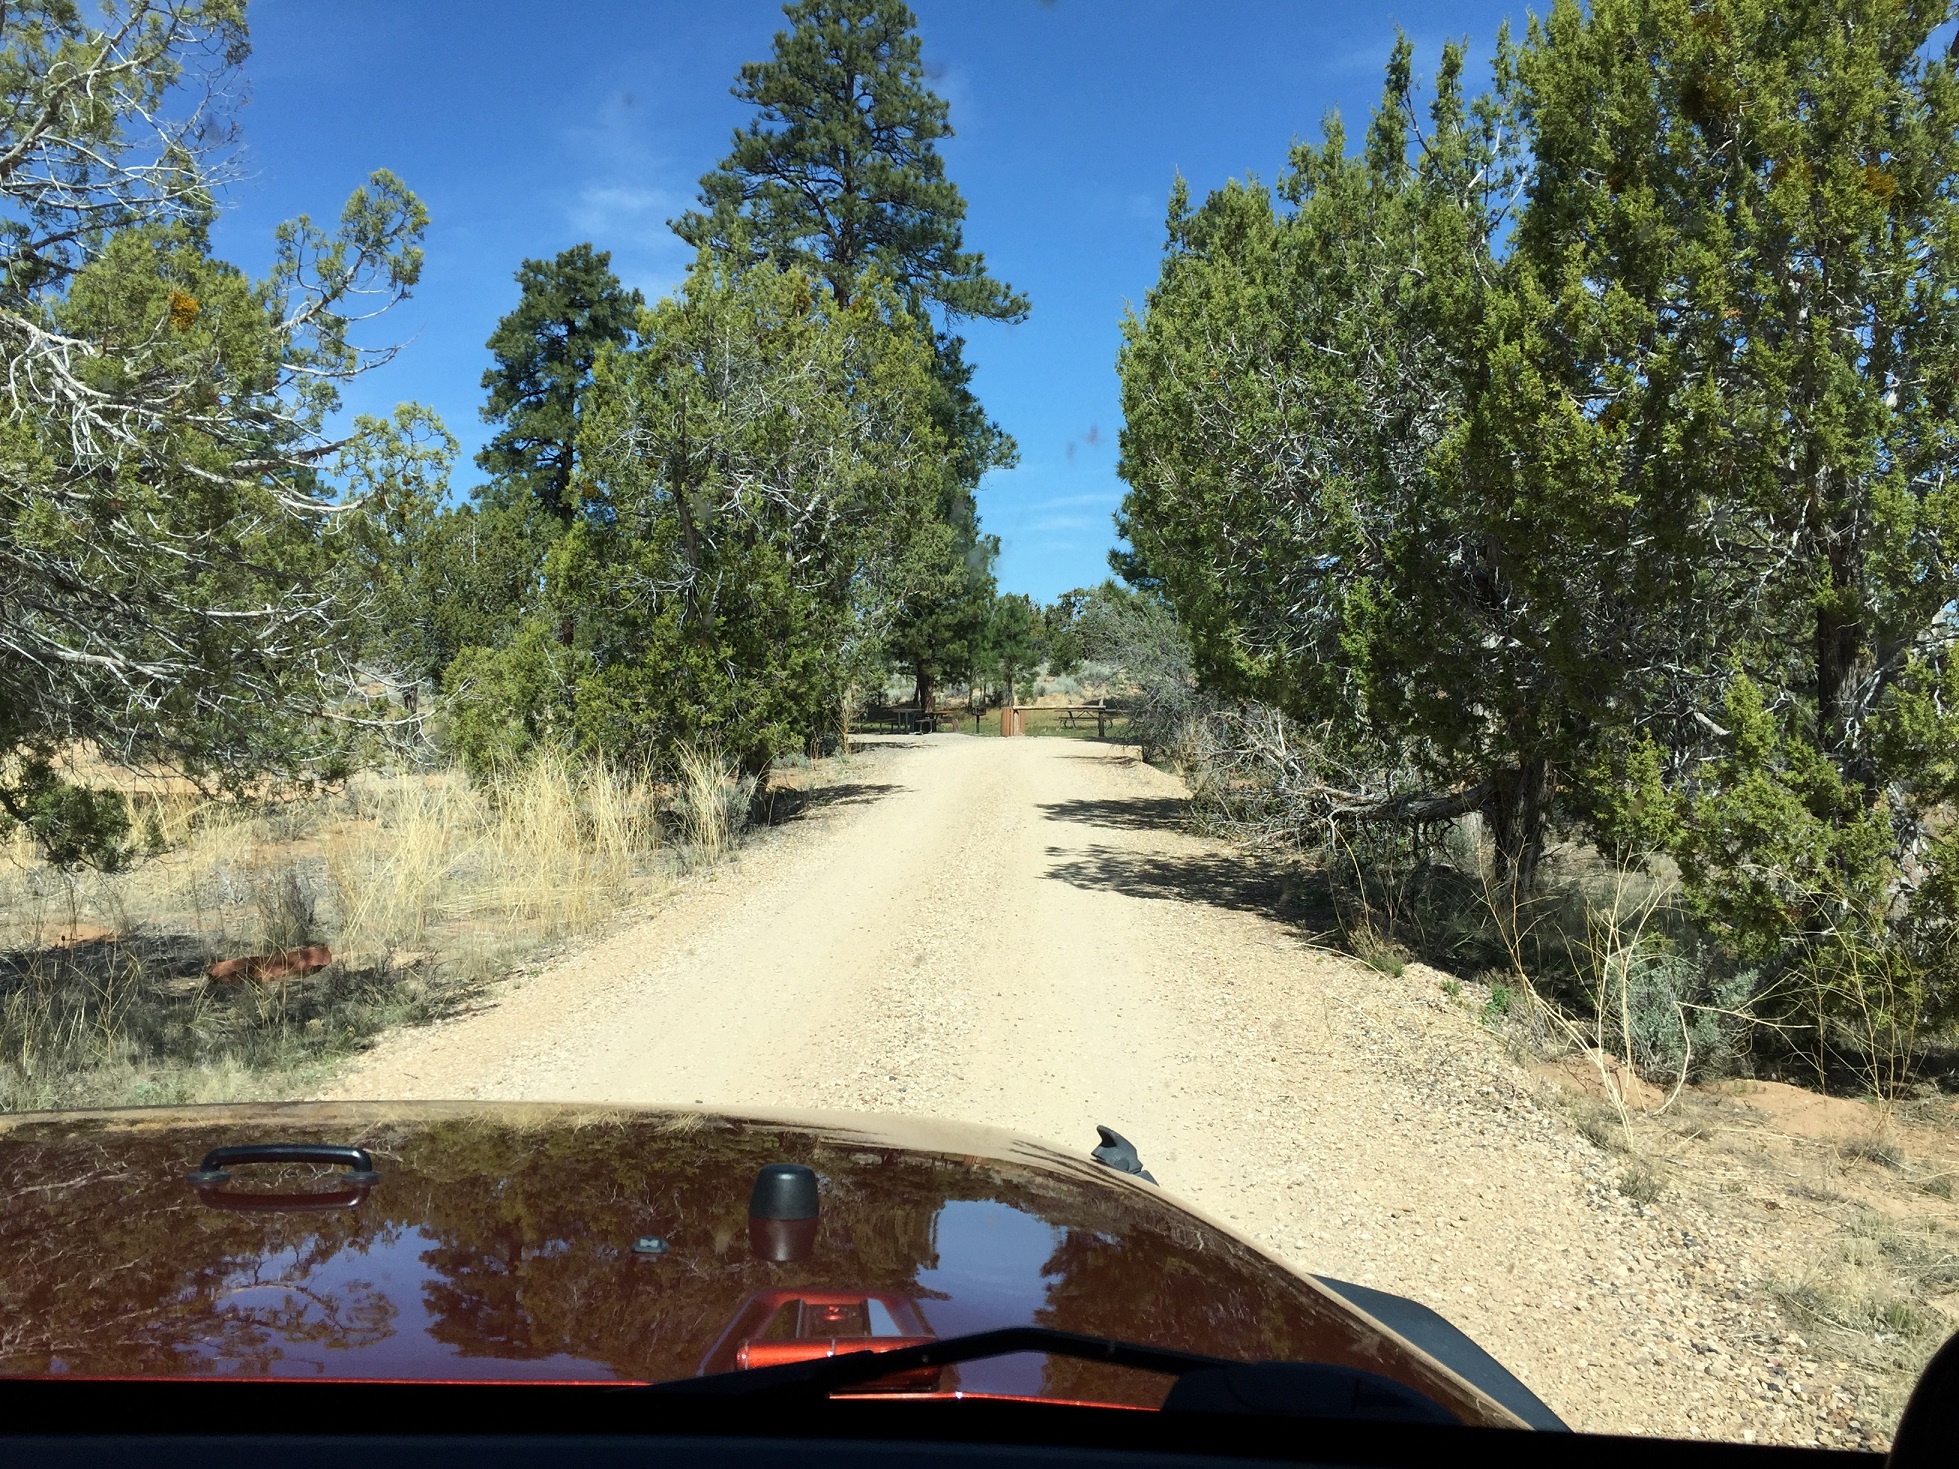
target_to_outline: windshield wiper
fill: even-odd
[[[945,1366],[1025,1352],[1072,1358],[1177,1377],[1164,1410],[1455,1424],[1456,1416],[1418,1391],[1373,1372],[1327,1363],[1287,1362],[1250,1363],[1036,1326],[1017,1326],[953,1337],[883,1352],[861,1350],[812,1360],[669,1381],[622,1392],[680,1399],[722,1398],[773,1406],[808,1402],[870,1383]]]
[[[667,1381],[627,1391],[659,1396],[767,1398],[820,1396],[898,1374],[1025,1352],[1045,1353],[1177,1376],[1196,1370],[1237,1366],[1227,1359],[1035,1326],[1017,1326],[962,1335],[884,1352],[865,1350],[805,1361]]]

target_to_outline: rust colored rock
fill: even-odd
[[[229,984],[266,981],[311,974],[332,964],[332,955],[327,945],[317,944],[268,955],[242,957],[213,963],[207,970],[207,977],[215,982]]]

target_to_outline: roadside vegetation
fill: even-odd
[[[396,353],[383,324],[420,281],[428,211],[384,166],[330,218],[283,225],[261,279],[212,253],[248,31],[243,0],[25,1],[0,14],[0,349],[9,395],[0,423],[0,1109],[269,1097],[305,1092],[387,1028],[458,1015],[523,967],[650,904],[837,774],[853,724],[905,728],[947,707],[994,735],[1001,704],[1033,705],[1029,733],[1088,737],[1053,705],[1109,700],[1105,733],[1184,775],[1198,824],[1266,856],[1302,929],[1493,1035],[1560,1096],[1628,1207],[1777,1228],[1774,1291],[1792,1350],[1904,1381],[1959,1311],[1951,1091],[1959,1044],[1959,52],[1938,45],[1946,4],[1770,6],[1759,0],[1556,0],[1472,79],[1465,44],[1423,61],[1402,40],[1364,128],[1330,115],[1275,182],[1171,190],[1160,277],[1123,329],[1120,547],[1108,582],[1042,604],[999,589],[977,491],[1018,449],[976,396],[963,332],[1031,311],[965,239],[965,203],[937,148],[953,131],[902,0],[792,0],[769,54],[735,78],[749,118],[673,228],[696,254],[679,288],[651,302],[620,280],[601,241],[514,264],[511,310],[485,323],[488,443],[470,470],[429,408],[350,416],[342,394]],[[1800,1144],[1727,1104],[1846,1108]]]
[[[271,990],[192,980],[204,962],[298,955],[318,933],[348,998],[277,1032],[354,1037],[381,1015],[430,1013],[529,946],[589,927],[768,812],[782,761],[823,759],[898,692],[913,711],[1114,696],[1123,739],[1185,771],[1208,827],[1295,859],[1315,925],[1386,974],[1425,958],[1479,985],[1489,1024],[1672,1088],[1705,1076],[1769,1074],[1900,1101],[1948,1076],[1959,1018],[1958,499],[1950,480],[1959,384],[1959,85],[1927,4],[1853,22],[1837,11],[1657,0],[1564,4],[1497,43],[1485,85],[1451,44],[1426,82],[1404,40],[1364,130],[1330,117],[1273,186],[1235,182],[1199,202],[1174,184],[1161,278],[1124,329],[1120,579],[1041,604],[998,590],[976,490],[1017,451],[974,394],[962,332],[1031,309],[964,239],[964,202],[937,148],[952,129],[900,0],[795,0],[769,54],[735,79],[750,118],[673,228],[698,254],[681,287],[650,303],[619,280],[599,242],[516,264],[514,306],[488,332],[482,413],[494,432],[463,486],[448,430],[423,406],[348,419],[341,392],[394,355],[377,322],[418,283],[428,214],[406,183],[380,168],[328,225],[291,221],[259,281],[211,253],[227,166],[218,146],[250,38],[235,0],[133,0],[107,28],[52,2],[9,10],[0,43],[14,76],[0,123],[22,165],[0,179],[0,347],[14,388],[0,456],[0,808],[8,829],[5,1061],[25,1098],[67,1065],[137,1065],[121,1034],[247,1035]],[[124,945],[181,936],[138,1026]],[[537,841],[563,894],[522,896],[515,851]],[[261,1041],[170,1041],[202,1067]]]
[[[1364,957],[1421,956],[1483,979],[1503,1016],[1634,1067],[1658,1083],[1751,1069],[1896,1100],[1949,1075],[1959,1003],[1959,849],[1954,849],[1959,501],[1953,482],[1959,77],[1934,35],[1947,10],[1926,5],[1855,18],[1840,9],[1621,0],[1554,6],[1521,37],[1498,37],[1488,83],[1476,90],[1461,45],[1445,47],[1426,91],[1405,40],[1389,59],[1381,105],[1355,136],[1332,116],[1273,186],[1235,182],[1200,203],[1174,188],[1161,278],[1127,328],[1122,358],[1125,575],[1165,624],[1144,640],[1162,723],[1153,744],[1189,771],[1199,807],[1218,829],[1299,854],[1317,871],[1330,926]]]
[[[721,856],[746,805],[731,772],[711,764],[668,788],[610,766],[548,752],[492,782],[474,783],[459,769],[357,774],[336,792],[247,803],[207,800],[188,790],[137,789],[130,796],[156,852],[116,872],[66,871],[39,860],[18,833],[0,870],[0,1103],[9,1109],[235,1099],[284,1094],[317,1082],[327,1066],[387,1027],[452,1014],[513,968],[660,896],[686,869]],[[302,951],[325,944],[332,961],[315,971],[217,984],[205,971],[225,957]]]
[[[674,228],[698,253],[681,288],[652,303],[624,285],[594,243],[516,265],[516,306],[488,331],[483,416],[495,429],[469,486],[456,483],[456,441],[426,407],[349,418],[342,391],[396,354],[379,322],[419,281],[428,213],[403,181],[381,168],[327,227],[301,217],[278,230],[272,271],[256,281],[211,251],[249,35],[242,0],[134,0],[98,13],[51,2],[10,8],[0,38],[11,84],[0,114],[12,164],[0,182],[0,351],[10,388],[0,474],[0,1107],[275,1093],[388,1024],[447,1013],[538,948],[590,929],[727,851],[744,825],[781,816],[779,767],[836,755],[861,694],[902,668],[924,689],[983,640],[1013,680],[1034,609],[997,592],[974,491],[1017,452],[971,391],[961,324],[1024,319],[1030,306],[964,243],[964,203],[937,150],[949,109],[926,85],[913,16],[899,0],[797,0],[770,53],[735,80],[753,116]]]
[[[359,772],[331,793],[284,793],[259,801],[209,800],[186,786],[131,782],[127,797],[153,851],[115,871],[65,870],[42,859],[17,829],[0,868],[0,1108],[16,1109],[264,1098],[304,1091],[385,1028],[450,1016],[480,1000],[496,981],[663,898],[680,881],[727,858],[750,818],[752,788],[722,756],[685,750],[670,780],[548,749],[486,781],[454,766]],[[848,762],[787,760],[768,817],[786,816],[851,767]],[[213,982],[210,966],[239,955],[301,954],[324,945],[331,961],[296,973]]]

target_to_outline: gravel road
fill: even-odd
[[[1760,1241],[1696,1208],[1637,1205],[1611,1186],[1619,1170],[1418,964],[1396,979],[1309,944],[1275,913],[1273,885],[1231,851],[1181,830],[1182,785],[1119,748],[1084,741],[936,735],[856,756],[825,804],[763,838],[650,916],[512,988],[497,1003],[463,1019],[391,1037],[341,1077],[336,1097],[598,1100],[744,1109],[824,1108],[925,1114],[998,1125],[1086,1151],[1100,1122],[1126,1133],[1162,1184],[1299,1267],[1414,1296],[1443,1311],[1515,1371],[1576,1428],[1852,1444],[1869,1433],[1858,1406],[1786,1331],[1762,1295]]]

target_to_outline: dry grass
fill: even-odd
[[[678,777],[673,797],[676,835],[690,863],[709,862],[722,854],[732,843],[745,815],[752,783],[742,781],[733,766],[722,754],[709,748],[690,746],[680,750]]]
[[[1883,1414],[1894,1419],[1912,1382],[1930,1356],[1953,1331],[1953,1318],[1936,1304],[1959,1286],[1959,1240],[1937,1221],[1920,1218],[1893,1219],[1874,1209],[1863,1209],[1801,1273],[1778,1282],[1771,1292],[1783,1310],[1805,1333],[1879,1379]]]
[[[337,923],[328,941],[353,964],[396,964],[435,945],[447,955],[520,942],[545,942],[588,931],[638,894],[651,856],[662,847],[660,795],[648,782],[602,765],[583,769],[560,757],[546,756],[497,786],[478,790],[455,772],[423,779],[360,777],[346,791],[350,818],[321,832],[319,860]]]
[[[1586,1139],[1607,1154],[1615,1189],[1659,1218],[1669,1235],[1687,1242],[1690,1270],[1719,1257],[1722,1288],[1762,1297],[1794,1335],[1766,1347],[1772,1354],[1814,1358],[1808,1376],[1842,1386],[1850,1399],[1841,1410],[1867,1427],[1889,1430],[1926,1359],[1959,1323],[1959,1217],[1938,1185],[1951,1175],[1959,1151],[1950,1100],[1926,1103],[1909,1117],[1888,1103],[1827,1097],[1778,1083],[1732,1082],[1686,1087],[1664,1112],[1657,1094],[1624,1113],[1599,1096],[1582,1063],[1538,1064],[1536,1074],[1553,1084],[1540,1099],[1566,1113]]]
[[[665,886],[673,867],[663,819],[689,825],[688,807],[633,773],[546,756],[494,786],[479,789],[457,772],[358,776],[334,796],[242,806],[207,803],[185,792],[139,792],[137,818],[158,853],[126,873],[65,875],[43,866],[17,841],[0,867],[0,1108],[265,1097],[295,1089],[382,1028],[448,1012],[529,953],[592,929]],[[336,960],[326,971],[283,983],[216,986],[202,972],[213,959],[296,947],[326,941]]]

